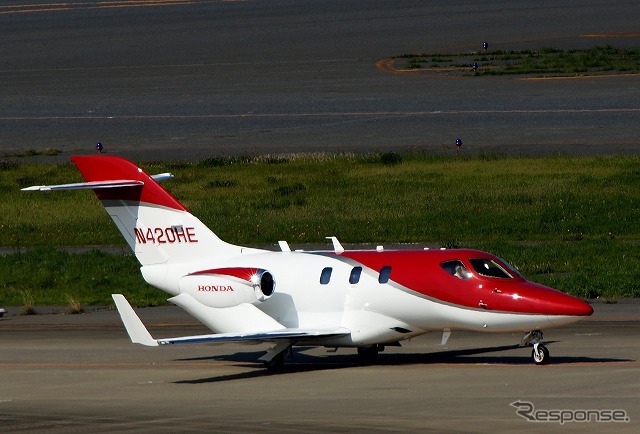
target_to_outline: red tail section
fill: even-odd
[[[147,204],[156,205],[187,212],[186,208],[144,171],[129,161],[119,157],[109,156],[73,156],[72,160],[88,182],[122,180],[143,181],[145,186],[95,190],[97,197],[101,200],[125,200],[142,202]]]
[[[150,272],[148,266],[192,261],[210,258],[214,260],[233,255],[239,255],[241,248],[221,241],[218,237],[169,193],[151,176],[129,161],[118,157],[106,156],[76,156],[71,158],[87,181],[91,183],[103,183],[100,187],[93,190],[135,254],[140,263],[147,268],[147,272],[143,271],[147,280]],[[162,288],[160,283],[151,283]]]

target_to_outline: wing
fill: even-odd
[[[332,337],[349,335],[351,330],[341,327],[318,329],[285,328],[277,330],[253,333],[231,333],[200,335],[160,339],[154,339],[148,331],[124,296],[120,294],[112,294],[117,309],[128,333],[133,343],[137,343],[148,346],[154,346],[170,344],[189,343],[251,342],[255,343],[264,342],[272,342],[286,340],[308,339]]]

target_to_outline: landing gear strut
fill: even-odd
[[[267,350],[266,354],[265,354],[257,360],[262,361],[267,369],[274,371],[280,370],[284,368],[285,362],[291,360],[293,354],[292,351],[292,345],[288,342],[282,342]]]
[[[526,333],[523,337],[521,341],[520,346],[526,346],[531,345],[533,346],[532,353],[532,359],[536,365],[542,365],[548,363],[550,358],[550,353],[546,346],[542,343],[543,335],[542,331],[538,330],[533,330],[533,331]]]

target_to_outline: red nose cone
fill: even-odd
[[[569,316],[590,316],[593,312],[593,308],[587,303],[577,298],[553,289],[534,284],[539,288],[539,291],[543,291],[544,297],[538,298],[538,303],[544,305],[543,309],[548,315]]]
[[[593,308],[587,303],[579,299],[567,295],[567,300],[562,302],[561,306],[559,307],[560,313],[557,313],[557,315],[582,316],[590,316],[593,312]]]
[[[551,288],[531,282],[519,282],[504,292],[511,294],[514,300],[511,304],[511,310],[535,314],[545,314],[551,316],[571,316],[578,317],[591,315],[593,311],[592,307],[587,303],[577,298]]]

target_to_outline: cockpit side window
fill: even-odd
[[[490,259],[482,258],[478,258],[476,259],[469,259],[472,266],[475,271],[482,276],[489,277],[505,279],[510,279],[514,277],[507,272],[504,268],[494,261]]]
[[[440,264],[443,269],[448,273],[453,276],[462,280],[466,280],[471,278],[471,274],[460,260],[450,260],[452,261],[447,261]]]

